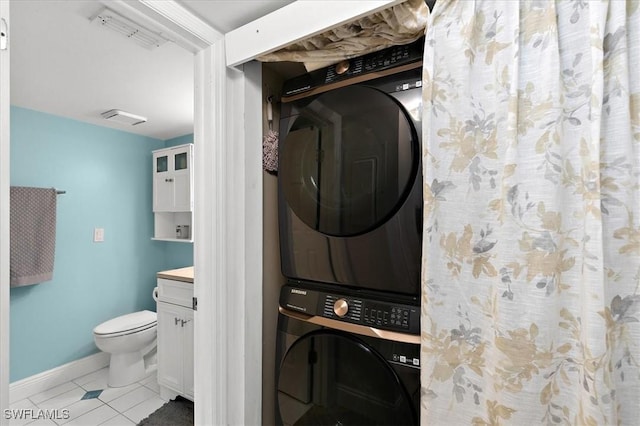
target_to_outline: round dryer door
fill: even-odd
[[[349,86],[322,94],[301,109],[280,144],[279,176],[286,201],[293,212],[308,226],[326,235],[345,237],[364,233],[376,228],[390,218],[404,202],[417,175],[419,150],[417,134],[409,116],[394,98],[374,88],[362,86]]]
[[[417,417],[409,396],[390,364],[376,351],[356,338],[342,333],[327,331],[318,331],[307,334],[295,342],[290,348],[283,359],[278,379],[277,395],[279,414],[284,425],[417,425]]]

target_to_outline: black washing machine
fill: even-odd
[[[420,292],[422,217],[421,126],[422,102],[421,66],[423,40],[409,45],[397,46],[303,75],[285,83],[281,109],[278,180],[279,222],[282,272],[290,281],[325,283],[350,288],[418,296]]]
[[[285,285],[281,291],[277,339],[276,370],[277,395],[276,400],[276,421],[283,425],[419,425],[420,376],[419,307],[409,298],[405,304],[379,298],[373,299],[360,295],[335,293],[335,286],[310,285],[304,286]]]

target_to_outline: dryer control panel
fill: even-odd
[[[362,77],[371,74],[380,77],[384,71],[394,68],[421,63],[424,49],[424,38],[421,38],[411,44],[392,46],[382,50],[351,59],[346,59],[333,65],[313,71],[291,79],[284,83],[282,96],[285,98],[309,91],[322,86]]]
[[[325,290],[287,284],[282,288],[280,296],[280,307],[313,316],[317,316],[385,330],[396,331],[409,334],[420,335],[420,311],[419,306],[374,298],[370,296],[350,295],[345,293],[331,292]]]

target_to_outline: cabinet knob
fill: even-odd
[[[165,178],[165,182],[173,182],[174,179],[172,178]]]
[[[179,318],[175,317],[174,316],[174,321],[175,321],[174,325],[177,325],[180,320]]]
[[[185,327],[183,326],[191,320],[181,320],[181,327]]]

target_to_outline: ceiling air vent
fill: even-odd
[[[169,40],[160,34],[147,29],[107,8],[105,8],[96,15],[90,19],[91,23],[95,24],[114,31],[126,37],[137,44],[149,49],[153,49],[160,46]]]
[[[147,122],[147,118],[119,110],[115,109],[114,109],[100,113],[103,118],[112,122],[123,124],[131,125],[133,126]]]

